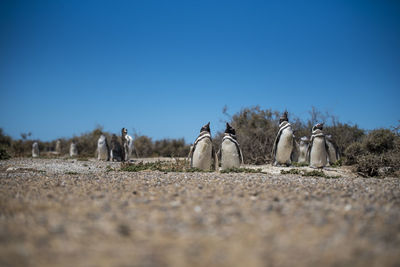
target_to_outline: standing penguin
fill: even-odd
[[[279,125],[279,130],[275,139],[272,154],[275,166],[283,165],[287,165],[287,166],[291,165],[291,159],[294,146],[294,140],[293,131],[291,125],[288,121],[288,114],[286,110],[280,118]]]
[[[218,170],[218,161],[213,147],[210,130],[210,122],[201,128],[199,136],[197,137],[189,154],[190,161],[190,165],[192,168],[196,168],[204,170],[211,170],[212,164],[214,164],[215,169]]]
[[[70,157],[73,157],[78,156],[78,151],[76,143],[73,140],[70,145],[70,148],[69,153],[70,153]]]
[[[330,165],[331,165],[337,162],[340,158],[340,156],[338,148],[336,144],[332,139],[332,136],[330,135],[326,135],[326,142],[328,146],[328,160]]]
[[[312,129],[312,134],[307,152],[307,158],[309,162],[310,167],[317,168],[322,168],[326,166],[327,165],[328,153],[328,148],[329,150],[326,140],[326,138],[322,130],[323,130],[323,123],[317,123]]]
[[[307,152],[309,144],[309,139],[305,136],[304,136],[300,139],[299,150],[299,154],[298,163],[307,163]]]
[[[38,142],[34,142],[32,145],[32,157],[35,158],[39,157],[39,147]]]
[[[122,128],[121,133],[121,137],[123,146],[124,154],[124,161],[129,161],[131,155],[134,148],[133,139],[132,137],[127,134],[128,132],[126,128]]]
[[[239,144],[236,139],[235,129],[231,127],[230,123],[226,123],[226,128],[223,139],[222,140],[220,152],[221,154],[221,166],[222,170],[224,170],[232,168],[239,168],[242,163],[243,165],[243,155],[241,150]]]
[[[103,160],[108,161],[109,159],[109,147],[108,145],[106,136],[103,133],[98,140],[97,149],[97,154],[98,160]]]
[[[61,140],[58,139],[56,142],[56,145],[55,150],[56,154],[61,154]]]
[[[114,134],[113,133],[111,140],[110,161],[122,161],[123,159],[123,149],[121,145],[118,140],[118,137]]]

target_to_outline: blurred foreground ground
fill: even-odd
[[[344,168],[327,171],[341,177],[332,179],[280,174],[280,169],[290,169],[263,166],[264,173],[249,174],[245,173],[182,173],[144,172],[134,173],[117,171],[120,163],[55,159],[13,159],[0,162],[0,266],[247,266],[400,266],[400,185],[398,177],[381,179],[356,177]]]

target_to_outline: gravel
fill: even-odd
[[[119,171],[120,163],[64,159],[13,159],[0,162],[0,266],[248,266],[398,266],[400,262],[400,181],[398,177],[380,179],[357,177],[345,168],[334,168],[323,171],[335,178],[307,177],[291,174],[282,175],[279,170],[291,168],[277,168],[267,165],[261,167],[264,173],[167,173],[152,171],[133,173]],[[255,166],[245,166],[251,168],[260,168]]]

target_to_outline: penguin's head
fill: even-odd
[[[200,131],[200,132],[204,132],[205,131],[210,133],[210,123],[209,121],[206,125],[202,126],[201,130]]]
[[[279,123],[279,124],[283,122],[284,121],[288,121],[286,122],[290,121],[288,119],[288,113],[289,112],[285,111],[280,118]]]
[[[123,134],[127,134],[127,132],[128,132],[126,128],[122,128],[121,133]]]
[[[225,133],[235,135],[236,133],[235,134],[235,129],[228,123],[226,123],[226,126]]]
[[[320,129],[318,130],[323,130],[323,127],[324,123],[317,123],[313,128],[313,130]]]

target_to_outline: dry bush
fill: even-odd
[[[387,129],[380,129],[372,131],[366,136],[366,137],[363,143],[367,151],[373,153],[381,153],[385,152],[394,148],[395,134],[391,131]]]
[[[187,156],[189,152],[190,146],[186,144],[184,139],[182,138],[180,139],[164,139],[155,141],[153,147],[153,154],[163,157],[185,157]]]
[[[338,148],[341,155],[345,156],[345,152],[348,147],[355,142],[359,142],[365,135],[365,131],[361,129],[356,125],[352,126],[346,123],[334,122],[333,124],[325,128],[325,133],[332,135],[332,140],[337,144]]]
[[[356,142],[350,145],[345,151],[346,157],[345,163],[351,165],[355,164],[357,172],[366,176],[384,176],[390,174],[396,173],[400,171],[400,137],[393,132],[387,129],[378,129],[372,131],[359,142]]]
[[[135,134],[134,137],[134,146],[138,157],[149,157],[153,156],[153,142],[151,138],[144,135],[139,135]]]

